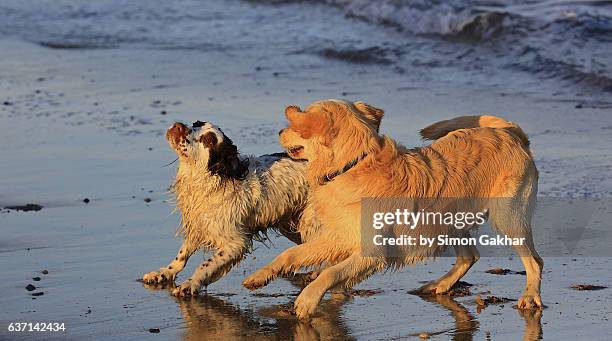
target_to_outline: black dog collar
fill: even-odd
[[[341,169],[329,174],[327,174],[321,179],[320,184],[322,185],[327,183],[331,181],[338,176],[350,170],[351,169],[367,156],[367,152],[361,156],[355,159],[348,163]]]

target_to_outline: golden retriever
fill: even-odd
[[[534,248],[531,232],[531,223],[537,191],[538,173],[531,154],[527,137],[518,125],[493,116],[464,116],[436,123],[420,131],[423,138],[436,140],[433,144],[420,148],[408,149],[390,138],[378,134],[377,129],[384,114],[382,110],[361,102],[350,102],[339,100],[326,100],[310,104],[304,112],[298,106],[290,106],[284,111],[290,125],[280,133],[279,141],[292,158],[308,160],[307,174],[314,211],[322,226],[317,236],[300,245],[288,249],[270,263],[247,278],[242,284],[249,289],[259,288],[281,274],[322,263],[332,264],[301,292],[293,304],[298,318],[306,318],[311,315],[326,292],[333,288],[353,286],[379,270],[398,268],[438,254],[443,248],[435,248],[427,255],[406,254],[402,257],[368,256],[363,251],[361,220],[362,198],[509,198],[508,205],[494,205],[487,207],[488,219],[494,229],[511,237],[525,238],[525,243],[514,247],[521,257],[527,274],[527,284],[518,304],[519,309],[541,308],[540,286],[543,261]],[[459,246],[455,248],[458,261],[447,274],[420,289],[440,294],[448,291],[469,269],[480,258],[475,246]]]

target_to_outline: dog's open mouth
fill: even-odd
[[[304,149],[303,146],[292,146],[287,148],[287,151],[290,157],[298,157],[301,152]]]

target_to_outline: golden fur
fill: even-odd
[[[333,265],[322,271],[317,279],[307,286],[296,299],[295,307],[298,317],[305,318],[312,314],[325,292],[336,287],[349,287],[363,280],[377,271],[387,268],[397,268],[437,254],[442,250],[434,248],[430,254],[407,254],[402,257],[367,257],[362,254],[361,233],[361,198],[409,197],[413,198],[510,198],[510,206],[491,204],[488,208],[490,225],[507,236],[527,238],[525,245],[515,247],[523,262],[527,273],[527,283],[524,294],[519,301],[519,308],[541,307],[540,288],[542,260],[534,249],[530,226],[537,189],[538,174],[530,151],[528,138],[517,125],[493,116],[466,116],[436,123],[420,131],[423,137],[436,140],[433,144],[420,148],[408,149],[386,136],[379,135],[377,130],[384,112],[362,102],[353,103],[339,100],[328,100],[313,103],[304,112],[295,106],[289,106],[285,111],[290,126],[281,132],[280,141],[292,158],[309,160],[307,173],[313,209],[322,226],[315,237],[282,253],[274,261],[247,278],[243,284],[250,289],[261,287],[280,274],[326,262]],[[446,293],[480,257],[474,246],[455,247],[457,262],[445,276],[422,287],[421,292]],[[351,164],[355,166],[338,175],[338,171]],[[330,174],[337,175],[329,181]]]

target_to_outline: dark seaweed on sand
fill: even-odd
[[[33,204],[29,203],[30,204],[20,205],[6,206],[3,208],[10,210],[21,211],[25,212],[34,211],[39,211],[44,207],[42,206],[37,204]]]
[[[585,291],[602,290],[608,288],[605,286],[594,285],[588,284],[574,284],[576,285],[572,285],[571,288],[577,290],[581,291]]]

